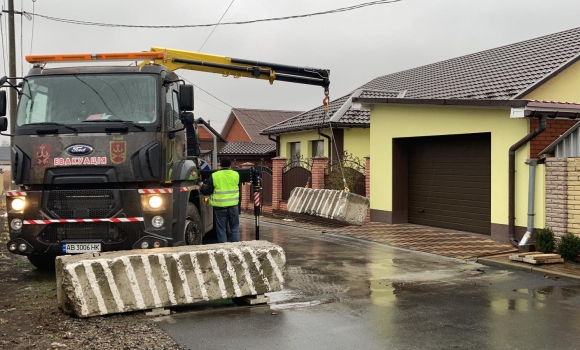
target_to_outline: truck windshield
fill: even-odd
[[[77,75],[61,75],[34,77],[29,78],[23,87],[18,110],[17,124],[21,126],[26,124],[50,122],[64,124],[91,124],[90,121],[118,120],[141,124],[151,124],[156,122],[157,107],[156,80],[154,76],[141,74],[79,74]]]

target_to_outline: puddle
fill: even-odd
[[[558,300],[562,301],[566,301],[570,299],[576,298],[580,296],[580,287],[562,286],[547,286],[533,289],[529,289],[523,288],[513,290],[514,292],[531,296],[532,298],[544,301],[550,299]]]

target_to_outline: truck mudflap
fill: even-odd
[[[164,247],[171,246],[173,242],[172,236],[173,216],[172,212],[173,192],[172,188],[144,189],[77,189],[73,190],[63,189],[39,191],[7,191],[8,221],[10,236],[7,247],[10,252],[23,255],[42,254],[57,255]],[[13,201],[22,201],[14,206]]]

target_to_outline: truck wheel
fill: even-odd
[[[38,270],[45,271],[55,271],[55,260],[56,256],[52,255],[28,255],[27,257],[31,264],[37,268]]]
[[[184,234],[184,241],[186,245],[201,245],[202,243],[203,236],[201,218],[198,209],[191,203],[187,204],[185,225]]]

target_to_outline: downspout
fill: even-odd
[[[529,240],[532,236],[534,227],[534,217],[535,215],[534,210],[535,190],[536,168],[541,160],[535,158],[533,159],[527,159],[525,163],[529,165],[529,176],[528,199],[528,216],[527,227],[526,232],[522,239],[519,243],[519,246],[523,246],[527,244]]]
[[[274,139],[269,135],[268,134],[268,139],[274,142],[275,142],[276,146],[276,157],[279,157],[280,155],[280,145],[279,136],[275,136],[277,137]]]
[[[546,117],[542,115],[539,119],[539,126],[534,130],[509,148],[509,159],[508,194],[509,199],[508,212],[508,231],[510,243],[516,247],[518,244],[515,238],[515,155],[517,150],[543,132],[546,128]]]
[[[331,162],[332,162],[332,138],[329,136],[321,132],[320,129],[317,129],[318,136],[319,135],[325,137],[328,141],[328,156]]]

